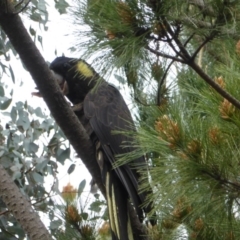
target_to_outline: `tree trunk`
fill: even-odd
[[[4,202],[9,210],[21,225],[23,229],[31,240],[50,240],[51,237],[43,223],[41,221],[38,215],[32,207],[31,203],[27,200],[25,196],[21,193],[19,189],[8,174],[4,168],[0,164],[0,197]]]

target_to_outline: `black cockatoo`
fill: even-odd
[[[144,213],[151,212],[151,204],[144,207],[142,206],[146,199],[147,194],[152,191],[139,193],[139,181],[140,175],[136,168],[147,168],[145,160],[143,156],[132,161],[131,163],[115,168],[113,166],[116,160],[115,156],[133,151],[132,145],[121,147],[132,141],[130,137],[120,133],[114,135],[113,130],[122,131],[133,131],[133,121],[129,110],[123,98],[117,88],[109,84],[100,77],[91,66],[81,59],[76,59],[64,57],[58,57],[50,64],[50,68],[56,75],[62,87],[64,93],[73,105],[73,109],[87,131],[96,148],[96,160],[100,168],[102,176],[102,181],[106,188],[106,198],[108,206],[110,225],[112,233],[112,239],[117,240],[138,240],[143,239],[132,231],[131,223],[129,217],[129,200],[133,206],[141,223],[144,217]],[[154,225],[154,220],[150,222]],[[74,106],[80,106],[75,109]]]

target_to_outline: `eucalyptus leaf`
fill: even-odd
[[[45,117],[43,113],[42,114],[42,109],[39,107],[37,107],[34,112],[36,115],[37,116],[41,118],[44,118]]]
[[[30,121],[27,114],[23,111],[19,111],[19,117],[16,123],[18,127],[22,127],[25,131],[30,127]]]
[[[11,119],[13,123],[15,123],[17,118],[17,111],[15,107],[12,107],[10,114]]]
[[[32,176],[35,181],[35,182],[39,184],[40,182],[41,184],[45,181],[43,181],[43,176],[36,172],[32,172]]]
[[[14,171],[12,175],[12,179],[15,180],[20,178],[22,174],[21,173],[20,171]]]
[[[43,48],[42,41],[42,36],[38,36],[38,41],[41,45]]]
[[[67,7],[69,7],[69,4],[64,0],[58,0],[57,2],[56,0],[55,7],[59,12],[61,14],[67,13],[66,12]]]
[[[50,220],[51,222],[55,216],[54,211],[52,210],[50,210],[48,215]]]
[[[36,144],[32,142],[30,142],[29,147],[29,152],[36,153],[38,150],[39,146]]]
[[[9,70],[11,77],[11,78],[13,82],[14,84],[15,82],[15,76],[13,71],[11,65],[9,65]]]
[[[96,201],[92,202],[89,208],[89,210],[93,211],[94,212],[99,213],[100,212],[102,208],[100,207],[104,204],[100,201]]]
[[[20,153],[18,151],[14,150],[11,151],[19,158],[21,158],[22,157]]]
[[[83,220],[87,220],[88,218],[88,213],[84,212],[82,213],[81,214],[81,215],[83,219]]]
[[[115,74],[114,75],[115,79],[116,77],[116,81],[117,79],[119,83],[122,84],[126,84],[127,80],[126,82],[126,79],[119,75]]]
[[[40,128],[46,130],[47,132],[53,123],[53,120],[51,119],[46,119],[41,123]]]
[[[69,167],[67,172],[69,175],[75,170],[76,164],[71,164],[70,167]]]
[[[85,179],[81,181],[78,188],[78,197],[80,197],[86,185],[86,180]]]
[[[0,150],[0,157],[2,157],[4,155],[5,151],[4,150]]]
[[[4,229],[7,225],[7,218],[3,215],[5,214],[1,215],[0,216],[0,227],[4,227]]]
[[[58,219],[59,220],[54,220],[50,222],[50,229],[57,229],[61,226],[62,222],[62,221]]]
[[[37,163],[35,167],[36,171],[41,172],[47,165],[49,161],[47,160],[49,159],[45,159],[41,161],[42,162]]]
[[[30,19],[36,22],[42,22],[42,18],[40,14],[36,12],[32,12],[31,16],[30,14]]]
[[[3,87],[4,86],[0,85],[0,96],[3,97],[5,96],[5,92]]]
[[[2,103],[1,102],[0,109],[2,110],[6,110],[8,108],[12,101],[12,99],[7,99],[7,100]]]
[[[43,0],[39,0],[37,4],[38,9],[41,11],[45,12],[47,10],[46,7],[46,2]]]
[[[29,31],[32,36],[35,36],[36,35],[36,31],[30,26]]]
[[[57,161],[58,161],[63,164],[66,159],[69,159],[70,155],[70,148],[66,148],[65,150],[59,149],[56,154]]]

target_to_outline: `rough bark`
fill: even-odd
[[[40,219],[38,215],[32,207],[30,202],[26,198],[20,191],[19,189],[8,174],[4,168],[0,164],[0,197],[5,203],[8,209],[14,216],[21,225],[23,229],[28,235],[31,240],[48,240],[52,239],[46,228]]]

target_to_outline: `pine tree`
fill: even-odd
[[[152,0],[130,1],[89,1],[85,5],[81,3],[75,12],[76,22],[86,23],[91,27],[84,33],[77,33],[79,37],[85,35],[84,44],[80,41],[78,47],[85,51],[87,57],[99,54],[93,62],[100,70],[119,69],[131,88],[139,110],[139,129],[136,144],[140,143],[147,156],[150,174],[145,177],[150,179],[155,193],[151,197],[155,203],[155,207],[158,213],[158,229],[152,229],[153,239],[239,239],[239,219],[238,215],[239,207],[239,147],[240,107],[238,86],[240,49],[239,44],[239,11],[240,5],[238,1],[156,1]],[[120,159],[122,162],[130,161],[134,156],[143,153],[133,153]]]

